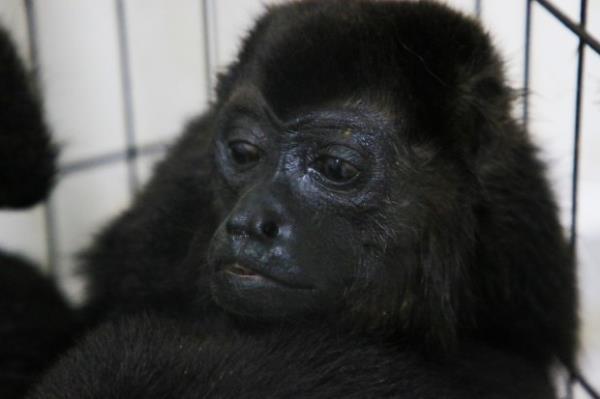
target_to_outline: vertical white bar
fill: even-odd
[[[179,0],[166,2],[162,0],[130,0],[125,3],[126,7],[130,61],[136,135],[139,145],[164,140],[171,140],[175,134],[180,132],[184,123],[191,117],[200,113],[207,102],[207,87],[204,58],[204,43],[202,37],[202,13],[200,0]]]
[[[499,50],[504,61],[505,61],[507,76],[512,87],[517,88],[521,88],[523,80],[524,48],[525,26],[525,6],[523,1],[490,1],[482,3],[482,26],[491,33],[494,42]]]
[[[256,19],[264,10],[265,6],[265,2],[260,0],[247,0],[243,1],[235,0],[219,0],[215,2],[216,9],[217,35],[218,42],[217,45],[216,66],[217,72],[221,72],[235,59],[240,47],[242,40],[253,26]]]
[[[53,196],[57,237],[58,270],[61,283],[73,300],[78,300],[82,298],[82,286],[75,272],[75,267],[77,263],[77,255],[93,241],[94,236],[109,219],[120,211],[124,210],[129,202],[129,191],[127,183],[127,170],[124,161],[109,165],[105,165],[73,174],[64,178],[61,182],[60,186]]]
[[[203,33],[202,31],[205,52],[204,56],[206,77],[207,93],[207,99],[209,103],[214,100],[216,96],[215,89],[216,91],[218,61],[218,36],[216,0],[200,0],[202,4]]]
[[[576,73],[578,39],[557,20],[534,2],[532,13],[532,31],[530,97],[530,132],[542,147],[542,153],[548,164],[552,183],[558,196],[563,226],[570,225],[572,153],[573,143]]]
[[[58,141],[61,145],[61,161],[67,162],[111,151],[120,150],[124,147],[124,124],[115,9],[113,0],[54,0],[34,2],[37,19],[40,70],[42,83],[44,89],[47,115]]]
[[[578,220],[578,243],[577,250],[579,265],[581,340],[580,362],[585,375],[596,390],[600,389],[600,311],[600,263],[600,108],[600,56],[587,48],[583,87],[582,122],[579,173]],[[588,18],[587,29],[596,39],[600,38],[600,0],[588,1]],[[576,398],[588,398],[587,394],[578,389]]]

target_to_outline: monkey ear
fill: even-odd
[[[515,91],[507,85],[502,63],[489,44],[489,48],[481,56],[468,63],[468,67],[464,66],[457,71],[457,90],[455,99],[451,104],[450,115],[455,115],[456,127],[457,131],[470,136],[460,138],[465,143],[469,143],[471,154],[477,156],[479,148],[489,148],[493,141],[501,139],[500,134],[507,131],[506,126],[501,125],[507,121],[507,116],[511,115],[511,108],[515,98]]]
[[[0,28],[0,207],[24,208],[33,205],[46,197],[52,185],[55,173],[55,163],[56,151],[44,122],[41,105],[34,94],[31,82],[8,34]]]

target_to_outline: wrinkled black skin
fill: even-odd
[[[197,319],[223,315],[248,324],[248,319],[288,321],[322,316],[363,331],[406,339],[437,354],[449,352],[461,341],[473,340],[524,355],[546,366],[557,357],[568,365],[574,364],[576,323],[575,272],[557,217],[556,206],[544,176],[544,170],[527,135],[510,115],[512,91],[506,86],[501,64],[489,40],[477,23],[437,4],[352,1],[308,1],[272,8],[258,23],[245,42],[238,59],[219,80],[217,101],[206,115],[191,124],[132,208],[107,228],[87,255],[86,269],[91,278],[89,311],[97,320],[115,309],[135,311],[138,307],[157,307],[169,312],[180,311]],[[364,169],[354,186],[337,192],[311,171],[312,162],[333,143],[341,143],[363,154],[359,167]],[[213,272],[232,259],[291,284],[313,287],[312,292],[240,286],[223,282],[224,274]],[[261,161],[247,171],[237,170],[226,147],[240,138],[261,147]],[[260,233],[260,222],[276,223],[281,234],[271,238]]]
[[[21,397],[31,385],[38,381],[42,371],[46,369],[56,357],[71,345],[71,335],[75,316],[53,283],[40,273],[36,267],[20,256],[0,250],[0,397],[9,399]],[[40,105],[32,90],[30,80],[7,33],[0,26],[0,208],[26,208],[44,200],[52,186],[55,169],[55,150],[43,120]]]
[[[207,398],[231,399],[296,398],[346,398],[350,399],[385,398],[457,399],[470,398],[516,398],[545,399],[554,397],[544,372],[512,355],[480,346],[464,347],[459,356],[447,361],[431,360],[412,350],[399,350],[375,343],[371,340],[346,334],[338,336],[324,327],[315,330],[300,328],[290,332],[275,329],[258,336],[232,331],[224,331],[218,326],[207,326],[200,335],[197,325],[153,317],[134,317],[104,325],[67,356],[61,360],[29,398],[34,399],[99,399],[168,398],[186,399]]]

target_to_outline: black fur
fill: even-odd
[[[30,206],[45,198],[52,185],[55,172],[55,150],[50,140],[43,118],[40,103],[34,95],[31,82],[7,33],[0,27],[0,207],[9,207],[20,208]]]
[[[33,265],[19,256],[0,251],[0,397],[9,399],[21,397],[58,355],[71,345],[70,338],[74,324],[74,315],[55,286]],[[0,26],[0,207],[21,208],[33,205],[45,198],[51,187],[55,169],[54,161],[55,152],[43,120],[39,102],[33,95],[30,81],[7,33]]]
[[[72,312],[54,285],[32,265],[16,256],[0,252],[0,397],[7,399],[20,398],[34,383],[38,382],[41,373],[63,352],[72,344],[70,337],[75,326]]]
[[[330,331],[326,327],[313,330],[300,328],[292,332],[275,330],[256,336],[210,327],[198,333],[198,326],[156,317],[137,317],[106,324],[85,339],[81,346],[62,360],[30,398],[45,399],[217,398],[221,399],[246,398],[346,398],[350,399],[383,398],[488,398],[492,399],[511,398],[547,399],[554,396],[544,372],[516,357],[480,346],[463,347],[460,356],[449,360],[431,360],[405,348],[381,345],[364,338]]]

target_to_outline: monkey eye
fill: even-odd
[[[237,141],[233,141],[229,143],[229,150],[232,158],[236,164],[241,165],[247,165],[258,162],[260,158],[260,150],[257,146],[245,141],[239,140]]]
[[[329,180],[335,183],[348,183],[358,176],[359,170],[350,163],[339,158],[330,156],[322,156],[317,159],[313,167],[318,172]]]

